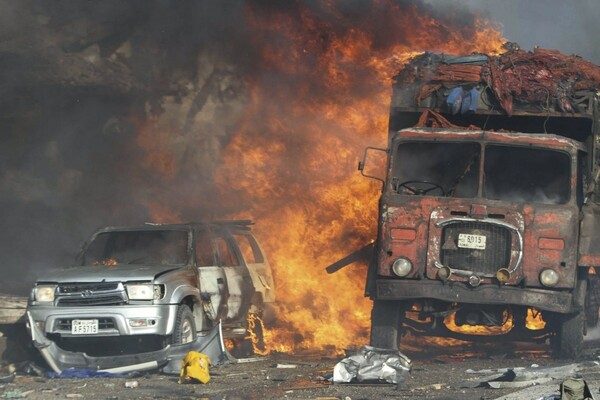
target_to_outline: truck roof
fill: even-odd
[[[412,138],[421,140],[425,138],[433,140],[440,139],[454,139],[465,140],[469,139],[476,140],[487,140],[502,143],[510,143],[515,146],[520,144],[529,146],[536,143],[540,138],[540,134],[532,134],[516,132],[500,132],[477,130],[470,130],[446,128],[433,128],[413,127],[400,130],[396,132],[399,137],[411,139]],[[563,149],[568,146],[581,151],[587,151],[581,142],[558,135],[550,134],[544,134],[544,147],[554,147],[558,149]]]

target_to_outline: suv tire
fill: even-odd
[[[177,310],[177,315],[175,324],[175,328],[172,335],[172,344],[183,344],[192,342],[197,339],[197,335],[194,318],[193,314],[189,306],[185,304],[180,304]]]

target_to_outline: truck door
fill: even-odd
[[[224,270],[219,265],[219,259],[217,249],[211,233],[208,229],[196,231],[195,242],[195,249],[196,265],[198,270],[200,283],[200,291],[203,302],[203,307],[209,319],[213,321],[224,319],[227,313],[227,306],[228,294],[227,281]]]
[[[228,292],[226,317],[224,318],[225,322],[236,322],[245,320],[250,306],[254,290],[248,269],[241,260],[239,253],[235,247],[234,242],[225,230],[216,233],[214,238],[219,258],[219,264],[225,275],[227,283]]]

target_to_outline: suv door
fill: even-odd
[[[214,232],[214,241],[217,249],[219,265],[224,272],[227,282],[228,293],[227,304],[227,313],[225,318],[225,322],[232,322],[245,321],[249,310],[254,293],[254,289],[248,268],[243,261],[240,251],[226,229],[219,229]]]
[[[228,294],[227,281],[224,270],[219,265],[219,258],[213,238],[212,234],[207,227],[206,229],[198,229],[195,233],[194,247],[195,249],[195,260],[200,282],[200,291],[204,309],[209,319],[215,322],[225,317],[227,313],[227,304]]]
[[[275,302],[275,295],[274,284],[270,266],[268,263],[260,246],[250,231],[246,230],[233,230],[232,236],[241,252],[247,266],[254,285],[255,292],[260,292],[263,302]]]

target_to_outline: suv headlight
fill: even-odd
[[[161,298],[162,294],[161,285],[145,284],[127,284],[126,288],[129,299],[134,300],[157,300]]]
[[[55,298],[55,291],[57,287],[56,285],[38,285],[33,290],[34,300],[38,302],[53,302]]]

